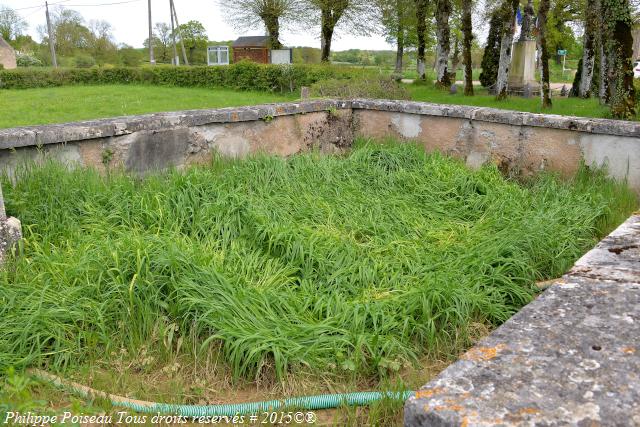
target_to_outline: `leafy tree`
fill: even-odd
[[[19,36],[23,34],[27,27],[26,21],[14,10],[5,6],[0,5],[0,36],[8,42],[15,39]]]
[[[399,75],[402,74],[404,53],[407,45],[415,43],[414,36],[415,23],[416,17],[415,4],[413,0],[378,0],[378,6],[380,9],[380,15],[382,19],[383,34],[388,42],[395,43],[397,47],[396,52],[395,73]]]
[[[114,38],[112,34],[112,28],[111,24],[103,20],[93,20],[89,22],[89,28],[91,32],[91,36],[89,39],[88,51],[95,59],[97,64],[102,65],[106,63],[112,63],[116,62],[118,57],[117,52],[117,47],[114,42]]]
[[[208,44],[208,37],[203,24],[198,21],[192,20],[184,24],[181,24],[176,30],[177,34],[181,36],[185,47],[188,51],[189,62],[193,64],[194,60],[195,52],[199,50],[200,52],[205,51]]]
[[[152,39],[156,60],[163,63],[169,63],[171,59],[170,49],[171,43],[171,30],[169,24],[162,22],[157,22],[153,28],[153,39]],[[148,50],[149,46],[149,39],[145,39],[143,46],[144,45]]]
[[[302,5],[301,0],[219,0],[218,3],[222,8],[226,17],[226,20],[240,30],[248,30],[255,29],[258,25],[263,25],[267,31],[270,39],[270,47],[273,49],[279,49],[283,46],[280,40],[280,34],[281,26],[290,24],[299,20],[302,13]]]
[[[350,34],[367,34],[372,31],[373,23],[372,18],[376,15],[377,9],[374,2],[370,0],[305,0],[306,10],[307,16],[314,22],[318,22],[318,14],[320,19],[322,62],[329,62],[330,58],[332,40],[337,27],[342,26],[347,27]]]
[[[59,55],[64,56],[73,56],[77,51],[87,49],[93,36],[91,32],[85,25],[85,21],[81,14],[73,10],[59,7],[52,14],[52,24],[56,50]],[[41,28],[40,32],[46,34],[46,28]],[[46,37],[43,36],[43,42]]]
[[[119,47],[118,53],[121,63],[126,66],[131,67],[138,67],[142,60],[142,52],[128,45],[124,44]]]

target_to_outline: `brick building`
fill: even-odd
[[[13,69],[17,68],[16,55],[14,50],[0,35],[0,65],[2,65],[4,69]]]
[[[234,62],[238,62],[244,59],[263,64],[267,64],[270,63],[269,44],[269,36],[249,36],[247,37],[239,37],[232,45]]]

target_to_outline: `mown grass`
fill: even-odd
[[[218,108],[276,102],[283,102],[297,99],[298,95],[259,92],[237,91],[226,89],[186,88],[158,86],[122,85],[104,85],[100,86],[76,86],[49,88],[10,90],[0,90],[0,128],[66,122],[129,115],[190,109]]]
[[[0,369],[40,366],[55,370],[118,354],[124,349],[137,355],[142,347],[176,354],[188,352],[196,359],[214,347],[230,376],[237,379],[283,378],[294,372],[312,372],[380,378],[408,367],[424,356],[449,354],[468,344],[470,324],[499,325],[535,296],[535,281],[558,277],[602,235],[634,210],[637,198],[627,188],[585,168],[568,183],[546,174],[524,184],[505,179],[493,165],[472,173],[459,161],[429,153],[411,144],[361,144],[346,157],[305,154],[286,159],[258,155],[244,160],[215,160],[211,165],[135,178],[115,170],[104,176],[92,170],[67,170],[53,163],[18,170],[17,183],[3,182],[8,213],[22,219],[25,237],[22,256],[12,260],[0,276]]]
[[[554,114],[570,116],[601,118],[612,118],[608,106],[600,104],[597,99],[589,99],[571,98],[554,96],[552,100],[553,104],[551,109],[542,110],[540,97],[525,98],[517,96],[510,96],[507,100],[497,101],[494,95],[488,94],[487,90],[480,87],[475,87],[475,96],[464,96],[463,89],[460,85],[456,94],[450,94],[448,90],[442,90],[429,83],[423,83],[405,85],[411,96],[412,100],[417,101],[447,104],[466,105],[537,113]]]

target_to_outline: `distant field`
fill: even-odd
[[[124,85],[110,85],[108,86],[73,86],[53,88],[14,90],[0,90],[0,128],[66,122],[128,115],[191,109],[217,108],[287,101],[297,98],[294,94],[274,94],[259,92],[243,92],[226,89],[214,89]]]

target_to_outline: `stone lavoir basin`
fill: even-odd
[[[582,164],[606,166],[608,175],[625,181],[640,195],[640,123],[524,113],[493,109],[408,102],[360,100],[346,101],[324,100],[226,109],[188,111],[117,118],[75,123],[0,130],[0,168],[10,174],[24,160],[37,160],[46,156],[70,163],[105,170],[118,165],[136,174],[174,166],[181,167],[208,161],[214,152],[237,158],[257,151],[286,156],[312,149],[330,153],[348,150],[356,137],[405,139],[419,142],[427,151],[438,151],[463,159],[471,169],[492,161],[508,176],[529,176],[543,170],[555,171],[566,177],[573,175]],[[428,425],[442,426],[536,425],[541,426],[640,425],[640,215],[634,215],[579,260],[567,274],[552,283],[546,291],[465,354],[406,402],[403,422],[408,426]],[[0,217],[0,249],[16,237],[16,219],[7,219],[2,209]]]

